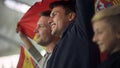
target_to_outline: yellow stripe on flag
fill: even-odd
[[[31,56],[26,49],[27,48],[23,48],[25,47],[21,45],[20,47],[21,49],[20,55],[18,63],[17,68],[35,68],[35,63]]]
[[[24,59],[23,68],[35,68],[35,67],[31,58],[30,54],[25,50],[24,49],[25,58]]]

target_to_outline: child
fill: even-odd
[[[101,10],[100,12],[96,13],[92,19],[92,21],[94,33],[93,41],[97,43],[99,46],[100,51],[105,53],[109,56],[108,57],[100,66],[97,67],[102,68],[120,68],[120,5],[116,6],[115,6]]]

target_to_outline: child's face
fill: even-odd
[[[116,38],[115,34],[112,30],[111,26],[108,24],[104,22],[106,21],[102,20],[100,21],[94,22],[93,25],[94,34],[93,41],[97,43],[101,52],[104,52],[108,54],[109,53],[110,53],[115,49],[116,45]]]

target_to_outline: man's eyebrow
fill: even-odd
[[[36,24],[39,25],[39,23]]]
[[[55,12],[51,12],[50,16],[54,16],[54,14],[59,13],[61,12],[58,11],[53,11]]]
[[[43,25],[39,23],[38,23],[37,25]]]

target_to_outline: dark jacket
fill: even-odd
[[[118,52],[117,52],[113,54],[108,56],[108,57],[102,64],[97,67],[100,68],[120,68],[120,51]]]

